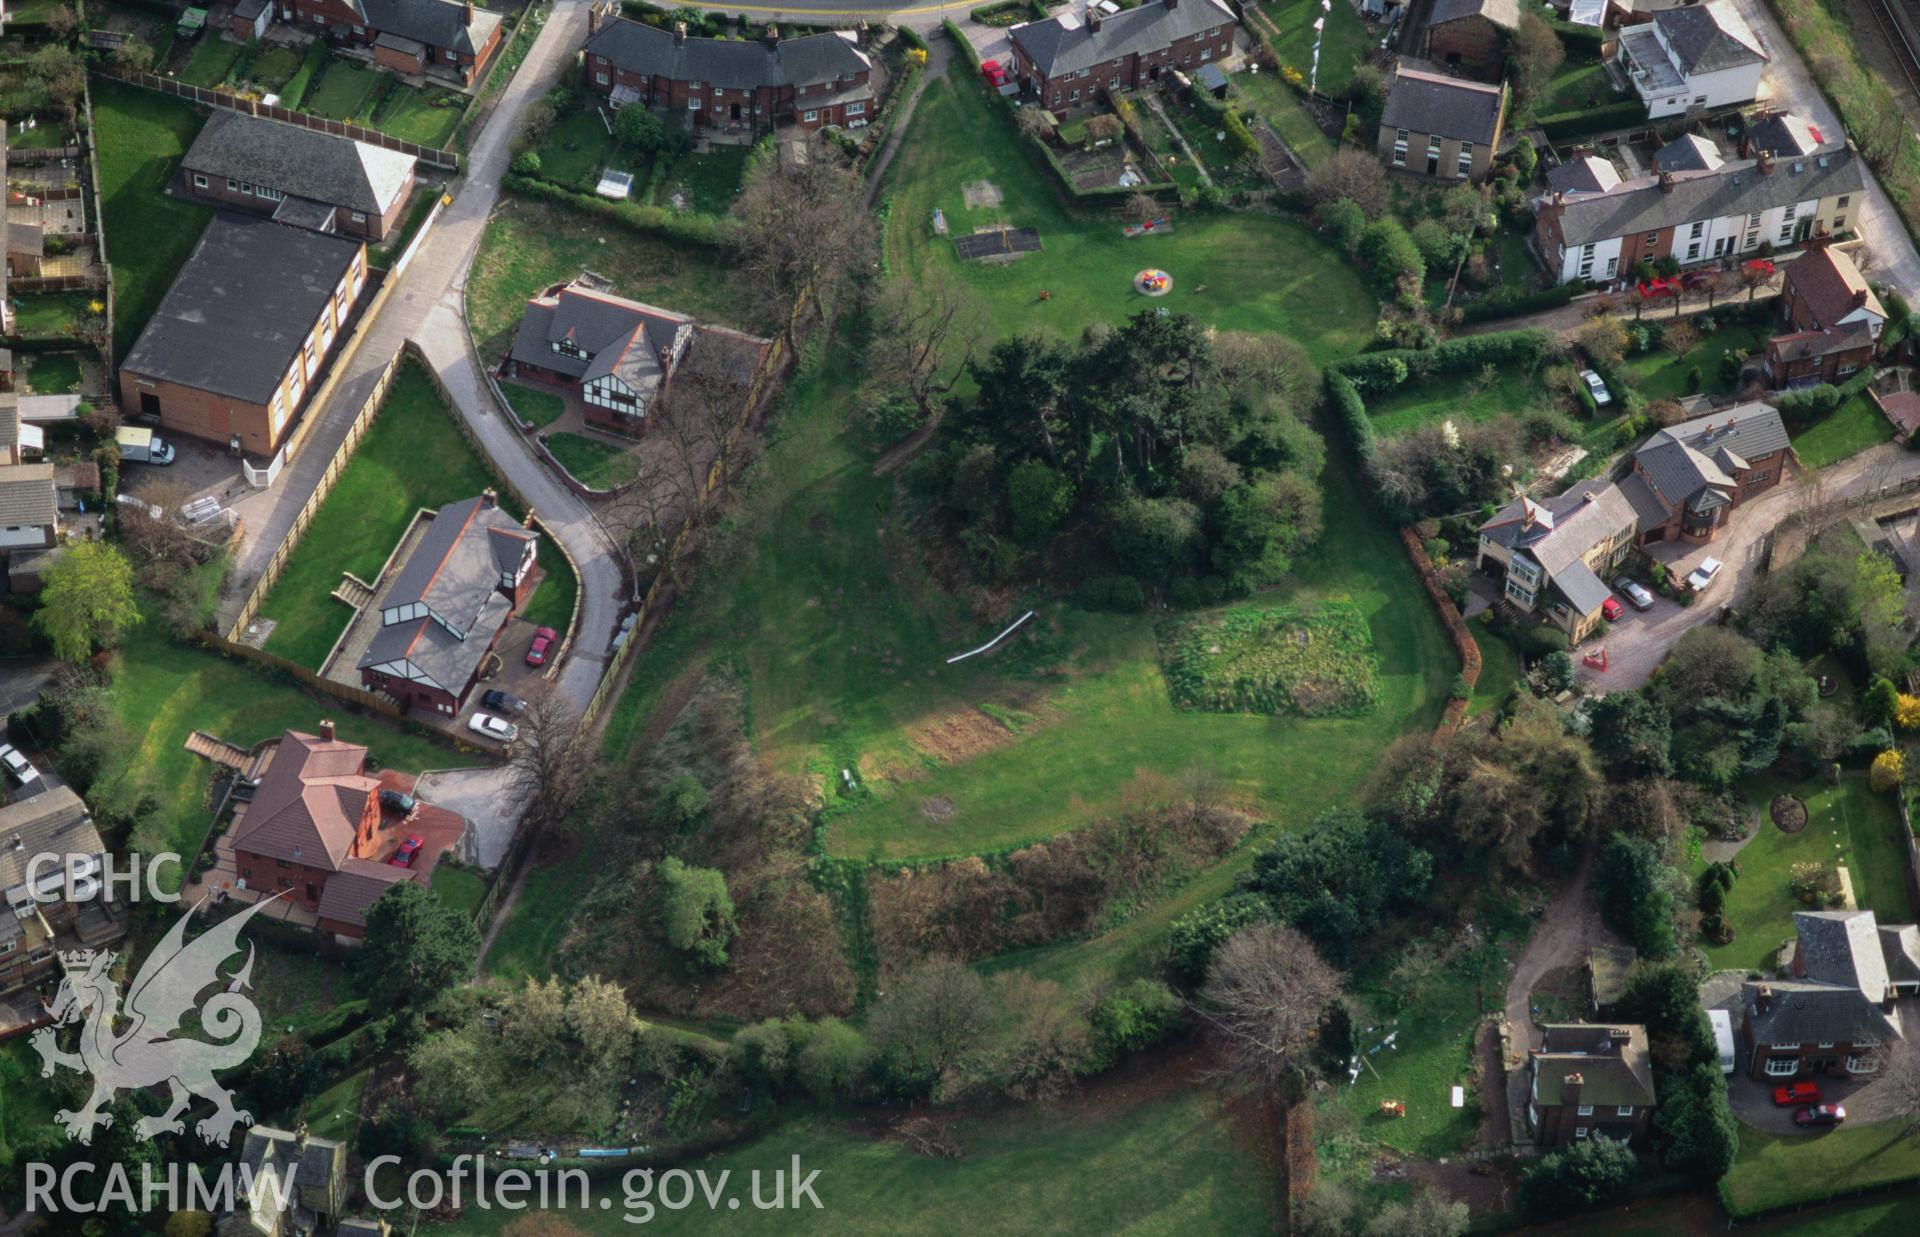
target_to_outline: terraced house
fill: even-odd
[[[316,231],[356,236],[378,243],[396,226],[414,187],[415,161],[411,156],[348,138],[215,108],[180,164],[180,186],[186,193],[230,207],[266,214],[274,220]]]
[[[371,47],[375,62],[404,73],[441,73],[469,86],[482,74],[501,44],[503,28],[502,17],[465,0],[282,0],[281,16],[293,24],[321,31],[337,42]]]
[[[1059,13],[1047,19],[1016,26],[1011,30],[1013,69],[1023,94],[1058,115],[1091,105],[1105,92],[1142,88],[1172,70],[1195,71],[1202,65],[1222,61],[1231,54],[1235,17],[1221,0],[1152,0],[1108,17],[1096,9]]]
[[[1596,192],[1551,191],[1536,200],[1534,244],[1548,269],[1559,280],[1604,283],[1624,278],[1637,264],[1672,257],[1681,267],[1751,255],[1765,245],[1778,248],[1841,233],[1857,218],[1864,180],[1857,153],[1838,144],[1808,156],[1785,159],[1764,151],[1754,158],[1730,160],[1697,170],[1668,171],[1622,180]]]
[[[830,125],[856,129],[868,123],[875,111],[871,61],[852,32],[821,34],[783,40],[777,27],[769,26],[761,40],[749,41],[690,37],[683,22],[670,31],[612,15],[597,4],[589,13],[590,36],[585,46],[586,81],[616,108],[633,105],[684,115],[691,125],[761,132],[786,123],[810,130]]]

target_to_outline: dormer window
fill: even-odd
[[[553,345],[554,351],[562,355],[577,359],[586,359],[587,355],[572,339],[562,339]]]

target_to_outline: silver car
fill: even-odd
[[[1717,577],[1723,566],[1720,560],[1708,556],[1700,564],[1687,578],[1687,586],[1696,593],[1704,591]]]
[[[498,717],[485,713],[477,713],[470,719],[469,729],[475,733],[503,743],[512,742],[517,736],[517,726]]]
[[[1612,402],[1610,393],[1601,377],[1593,369],[1581,370],[1578,376],[1586,386],[1597,406],[1606,406]]]
[[[1654,600],[1653,595],[1643,586],[1628,576],[1620,576],[1614,583],[1615,590],[1625,597],[1635,609],[1645,611],[1651,608]]]
[[[11,745],[0,743],[0,763],[14,780],[24,786],[36,780],[39,776],[38,771],[24,755]]]

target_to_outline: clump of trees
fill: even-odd
[[[937,449],[916,462],[909,478],[940,515],[981,576],[997,583],[1021,577],[1039,566],[1082,579],[1129,577],[1145,595],[1180,589],[1183,596],[1241,594],[1283,578],[1320,532],[1323,443],[1304,419],[1317,379],[1299,346],[1277,337],[1216,339],[1188,315],[1142,312],[1117,329],[1093,327],[1077,344],[1024,335],[1002,342],[970,366],[979,394],[947,412]]]

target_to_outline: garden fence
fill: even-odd
[[[116,73],[95,69],[129,84],[206,105],[296,125],[335,136],[341,136],[409,155],[421,163],[450,172],[459,171],[459,157],[457,153],[396,138],[371,128],[317,116],[223,91],[201,87],[151,73]]]

